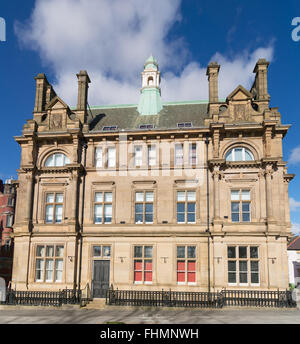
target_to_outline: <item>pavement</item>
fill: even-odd
[[[15,306],[6,306],[1,308],[0,313],[0,324],[99,324],[114,323],[137,324],[300,324],[300,309],[285,309],[239,308],[235,309],[231,308],[216,309],[199,309],[155,308],[139,307],[141,308],[109,306],[103,309],[89,309],[72,307],[68,308],[38,307],[27,306],[19,308]]]

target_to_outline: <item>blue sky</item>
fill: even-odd
[[[41,72],[45,73],[59,95],[70,104],[74,106],[77,87],[76,73],[83,69],[87,69],[92,80],[89,101],[90,105],[130,103],[138,102],[140,75],[144,61],[151,53],[158,59],[162,76],[162,96],[165,101],[207,99],[207,81],[204,70],[211,60],[216,60],[221,64],[220,79],[220,95],[225,97],[240,83],[248,89],[253,79],[252,71],[258,57],[265,57],[271,60],[268,77],[272,107],[279,107],[283,123],[293,125],[284,141],[284,160],[289,162],[289,172],[300,176],[300,121],[299,117],[300,43],[292,40],[292,19],[300,16],[299,0],[275,1],[222,1],[171,0],[144,2],[137,0],[32,0],[20,1],[13,0],[0,3],[0,17],[5,18],[7,33],[6,42],[0,42],[1,129],[0,146],[1,161],[0,178],[17,177],[21,151],[12,136],[20,135],[26,119],[32,118],[35,92],[34,76]],[[290,185],[290,196],[293,200],[291,216],[295,227],[300,231],[300,182],[297,176]]]

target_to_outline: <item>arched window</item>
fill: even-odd
[[[241,147],[236,147],[227,152],[226,157],[226,161],[253,161],[254,159],[253,155],[247,148]]]
[[[148,79],[148,86],[152,86],[153,84],[153,78],[151,75]]]
[[[69,159],[65,154],[59,153],[55,153],[53,154],[47,158],[46,163],[45,161],[45,166],[48,167],[61,167],[67,165],[65,164],[70,164],[70,160]]]

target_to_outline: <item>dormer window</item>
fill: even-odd
[[[65,164],[70,164],[70,160],[69,159],[65,154],[59,153],[55,153],[48,157],[45,163],[45,166],[48,167],[61,167],[67,165]]]
[[[188,128],[192,127],[192,122],[184,122],[182,123],[177,123],[177,127],[180,128]]]
[[[118,130],[118,126],[114,125],[115,126],[104,126],[102,129],[102,131],[113,131]]]
[[[144,130],[147,129],[154,129],[154,125],[152,124],[143,124],[139,126],[139,128]]]
[[[253,154],[247,149],[243,147],[236,147],[227,152],[226,157],[226,161],[253,161],[254,159]]]

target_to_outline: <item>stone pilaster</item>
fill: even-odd
[[[272,189],[272,175],[274,171],[271,165],[267,165],[266,168],[265,174],[266,184],[266,200],[267,216],[268,222],[273,221],[274,221],[273,212],[273,208]]]

